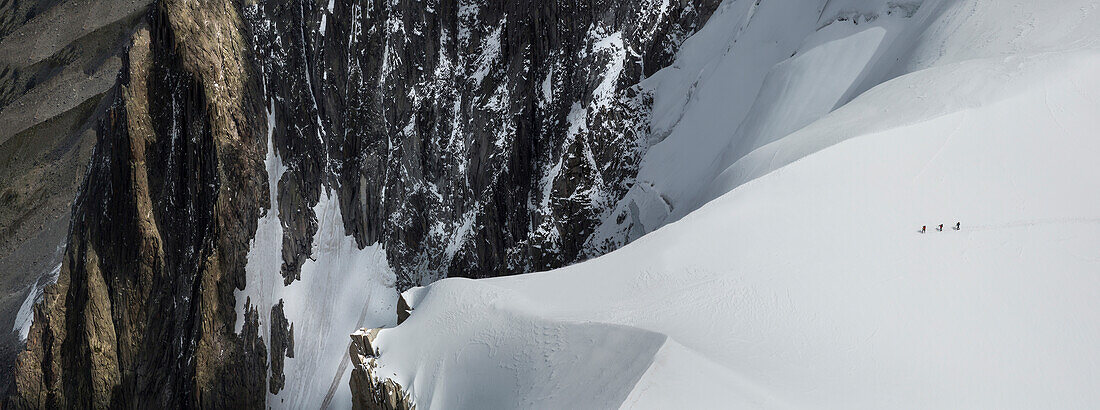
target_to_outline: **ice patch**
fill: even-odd
[[[29,289],[28,294],[17,313],[13,328],[13,332],[18,332],[21,341],[26,341],[34,318],[34,306],[43,298],[45,287],[56,282],[63,264],[58,263],[48,274],[42,277],[33,285]]]

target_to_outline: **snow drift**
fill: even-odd
[[[422,408],[716,407],[939,408],[1083,408],[1100,406],[1100,299],[1100,207],[1100,117],[1100,1],[979,1],[872,2],[831,0],[809,7],[802,1],[728,1],[682,49],[675,64],[646,80],[656,93],[652,127],[664,136],[649,149],[636,185],[604,223],[605,237],[632,243],[603,257],[549,272],[483,280],[448,279],[405,293],[415,312],[406,322],[379,335],[379,373],[407,387]]]

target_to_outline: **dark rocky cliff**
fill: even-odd
[[[556,267],[609,250],[605,245],[586,243],[597,222],[630,186],[647,142],[650,97],[635,84],[670,62],[678,45],[713,13],[718,0],[661,1],[310,1],[220,2],[163,0],[144,7],[129,30],[119,76],[96,112],[95,148],[75,205],[59,278],[36,308],[27,346],[16,364],[15,385],[6,403],[14,407],[134,407],[148,402],[167,407],[261,407],[268,391],[276,393],[283,384],[282,355],[294,356],[293,323],[281,323],[267,335],[260,335],[256,310],[282,311],[283,304],[249,307],[241,333],[234,333],[234,289],[245,288],[244,264],[259,216],[270,207],[263,164],[265,105],[274,113],[273,149],[288,169],[277,183],[278,214],[284,228],[281,276],[291,284],[310,255],[318,223],[313,207],[326,189],[336,193],[341,205],[343,228],[361,247],[381,242],[403,288],[447,276],[495,276]],[[277,346],[271,374],[268,385],[268,350]]]
[[[114,84],[121,65],[119,55],[128,42],[132,30],[143,17],[149,1],[14,0],[0,2],[0,325],[16,331],[12,333],[0,332],[0,392],[8,385],[26,324],[31,317],[27,300],[33,301],[50,281],[60,261],[70,217],[72,201],[77,195],[95,140],[95,126],[108,101],[103,97]]]
[[[266,2],[247,9],[246,16],[255,38],[257,55],[267,76],[268,97],[275,99],[276,147],[289,168],[279,185],[280,215],[286,224],[283,274],[292,281],[316,228],[312,211],[322,183],[338,191],[347,232],[363,244],[382,242],[403,287],[446,276],[494,276],[556,267],[605,250],[583,248],[600,215],[628,189],[646,143],[650,97],[634,87],[642,78],[669,63],[679,42],[701,25],[717,5],[717,1],[673,2],[670,6],[656,1],[432,1],[422,2]]]
[[[240,337],[233,333],[233,289],[242,284],[247,245],[263,204],[263,154],[260,88],[247,63],[247,47],[235,5],[214,6],[204,2],[164,1],[152,7],[143,25],[133,35],[116,86],[109,91],[110,104],[98,123],[95,152],[76,203],[60,276],[37,308],[27,343],[16,364],[15,384],[7,403],[13,407],[63,408],[160,406],[165,407],[261,407],[264,393],[265,348],[255,329],[255,312]]]

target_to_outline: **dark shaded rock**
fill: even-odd
[[[97,0],[92,2],[71,0],[0,1],[0,324],[10,326],[24,300],[39,294],[62,258],[58,247],[64,246],[73,201],[77,196],[96,139],[95,126],[108,101],[103,96],[114,84],[121,65],[120,56],[151,0]],[[15,355],[24,345],[17,334],[0,336],[0,396],[6,394],[14,369]],[[97,5],[111,3],[110,7],[88,7],[90,2]]]
[[[317,225],[311,209],[322,185],[337,191],[346,231],[363,246],[381,241],[402,289],[446,276],[484,277],[555,268],[595,253],[583,245],[604,213],[630,186],[646,144],[650,96],[635,86],[641,79],[670,63],[680,42],[703,24],[719,3],[715,0],[674,2],[665,8],[660,2],[591,0],[579,2],[428,1],[406,2],[360,1],[331,3],[299,0],[259,3],[245,12],[263,71],[280,75],[267,77],[266,88],[276,104],[276,148],[289,169],[279,184],[280,217],[285,224],[283,275],[289,281],[296,277]]]
[[[273,394],[278,393],[285,385],[285,376],[283,372],[284,366],[284,357],[293,357],[293,337],[292,326],[285,317],[283,308],[284,306],[283,300],[280,299],[279,303],[272,307],[271,312],[270,366],[270,380],[268,384],[269,391]]]
[[[402,323],[410,316],[412,309],[408,304],[403,295],[398,296],[397,309],[397,325],[400,325]]]
[[[285,385],[286,377],[284,373],[284,358],[294,358],[294,338],[293,323],[289,323],[284,314],[284,303],[282,299],[271,308],[270,341],[270,377],[268,385],[269,391],[273,394],[277,394]]]

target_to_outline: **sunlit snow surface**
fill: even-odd
[[[420,408],[1100,408],[1100,253],[1100,1],[925,1],[918,9],[897,6],[915,2],[831,1],[826,9],[807,9],[805,1],[725,1],[703,30],[687,42],[673,65],[647,80],[656,82],[654,128],[670,132],[647,155],[639,181],[648,188],[631,194],[648,234],[608,255],[555,271],[484,280],[448,279],[406,293],[415,311],[404,324],[379,334],[381,373],[409,388]]]
[[[331,390],[334,394],[330,400],[334,408],[350,407],[348,354],[349,334],[360,327],[377,327],[395,322],[396,292],[393,288],[395,277],[380,246],[376,245],[359,250],[353,238],[344,234],[338,202],[334,194],[322,193],[321,199],[315,207],[319,228],[313,243],[312,257],[303,264],[300,279],[285,287],[280,272],[283,229],[277,215],[276,183],[286,169],[270,147],[265,162],[270,180],[271,209],[259,220],[257,232],[248,255],[246,289],[235,293],[237,314],[236,331],[240,333],[246,300],[257,307],[260,317],[260,334],[270,343],[270,316],[272,306],[283,300],[285,316],[294,328],[294,357],[285,359],[286,386],[277,395],[268,395],[268,407],[305,408],[319,406]],[[269,115],[269,136],[275,120]]]

